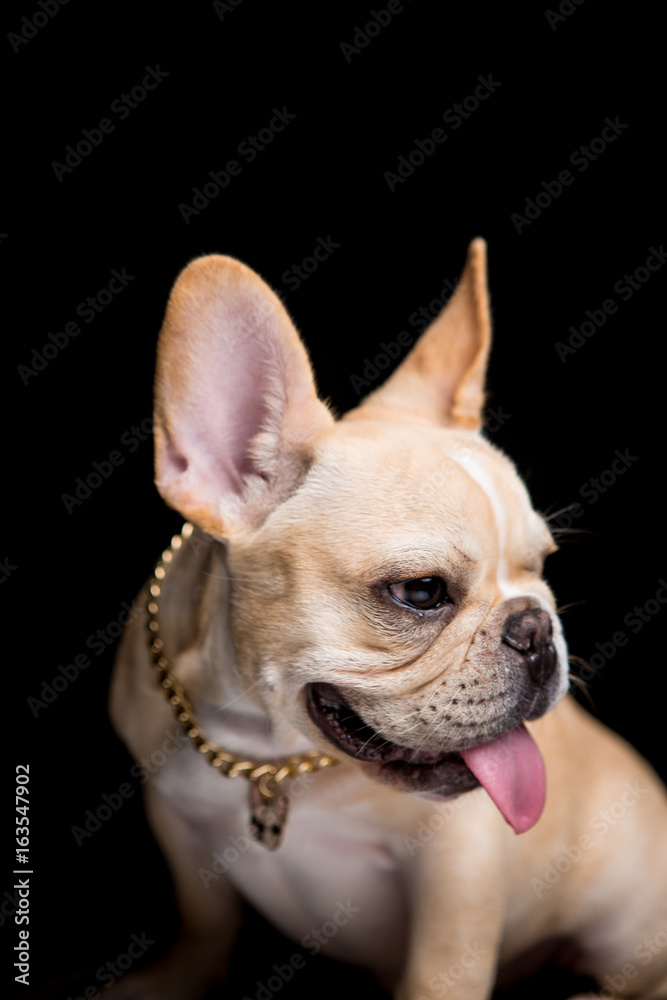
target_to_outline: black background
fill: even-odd
[[[4,279],[7,479],[2,595],[14,603],[7,618],[5,675],[17,682],[3,709],[13,733],[3,785],[10,797],[15,763],[30,763],[33,823],[31,920],[32,982],[48,996],[77,997],[101,965],[126,950],[131,934],[148,934],[152,957],[167,947],[176,925],[167,879],[142,819],[138,792],[81,847],[70,831],[127,779],[132,762],[110,729],[104,706],[113,653],[91,655],[86,639],[118,618],[181,519],[165,508],[152,483],[152,447],[149,439],[131,452],[122,435],[150,417],[154,350],[170,285],[181,268],[199,253],[224,252],[245,261],[280,290],[308,346],[323,394],[341,413],[358,400],[351,378],[403,329],[415,333],[407,319],[460,273],[469,239],[480,234],[488,241],[495,344],[489,373],[488,436],[514,458],[542,512],[583,504],[574,534],[549,561],[546,574],[561,604],[577,602],[563,617],[571,652],[587,659],[622,629],[629,640],[609,656],[590,686],[597,715],[635,744],[665,776],[662,632],[666,610],[659,610],[636,633],[622,620],[656,594],[667,569],[662,543],[664,371],[658,271],[625,302],[612,287],[665,241],[658,64],[651,47],[659,28],[637,7],[620,21],[589,0],[552,25],[539,4],[526,12],[504,5],[458,8],[410,1],[364,48],[346,58],[341,48],[370,17],[367,4],[263,4],[245,0],[221,15],[212,5],[66,4],[37,31],[21,20],[42,9],[26,2],[5,15],[4,33],[34,33],[26,42],[5,44],[5,206],[0,224]],[[107,286],[114,268],[134,278],[44,369],[26,379],[24,369],[55,333],[77,318],[76,305]],[[272,936],[265,945],[250,937],[241,948],[235,983],[223,995],[255,997],[256,983],[295,950],[293,944]],[[242,174],[186,225],[179,208],[233,157],[243,164]],[[298,997],[351,982],[344,971],[315,959],[280,995]],[[449,138],[392,193],[383,175],[439,126]],[[284,107],[296,117],[252,163],[237,155],[237,147]],[[620,308],[564,362],[554,348],[610,297]],[[69,514],[61,497],[118,449],[124,463]],[[566,168],[575,180],[520,233],[511,218]],[[82,652],[92,664],[36,716],[27,702]],[[114,131],[59,180],[52,166],[107,116],[115,122]],[[599,136],[608,117],[628,126],[583,173],[568,162],[572,152]],[[441,117],[488,76],[501,85],[454,131]],[[168,75],[123,121],[109,108],[157,65]],[[312,253],[319,236],[341,245],[294,291],[283,273]],[[579,491],[611,466],[617,450],[635,457],[625,472],[591,503]],[[4,905],[2,978],[10,982],[15,929]],[[540,996],[569,994],[550,979],[539,986]],[[11,889],[12,852],[4,854],[3,891]]]

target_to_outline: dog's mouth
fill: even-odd
[[[439,764],[456,760],[463,763],[459,753],[419,750],[402,746],[391,741],[370,727],[352,708],[335,686],[327,683],[314,683],[308,685],[306,698],[310,717],[336,746],[359,761],[377,763],[403,771],[410,768],[431,768]]]
[[[494,740],[458,751],[439,751],[409,748],[389,740],[366,723],[334,685],[318,682],[306,686],[306,705],[310,717],[327,739],[345,754],[361,763],[372,777],[407,791],[433,793],[444,796],[455,796],[482,785],[516,832],[524,832],[536,823],[543,808],[545,792],[544,768],[539,751],[525,727],[521,724]]]

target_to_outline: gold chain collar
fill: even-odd
[[[194,529],[191,523],[185,522],[180,535],[175,535],[157,563],[149,585],[148,622],[151,658],[161,686],[181,726],[197,750],[224,777],[244,777],[250,784],[251,832],[254,838],[270,850],[278,848],[286,820],[289,801],[286,793],[280,790],[283,782],[306,772],[315,772],[338,763],[337,759],[315,750],[274,761],[257,761],[235,756],[208,740],[195,715],[193,707],[183,687],[171,672],[164,648],[164,642],[159,633],[158,602],[166,575],[175,553],[192,534]]]

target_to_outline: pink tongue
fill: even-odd
[[[460,751],[463,760],[487,792],[505,819],[518,834],[529,830],[540,817],[545,801],[545,775],[542,757],[534,741],[524,725],[520,724],[516,728],[489,742]]]

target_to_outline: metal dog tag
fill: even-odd
[[[256,782],[252,782],[250,788],[250,829],[252,837],[270,851],[276,850],[280,844],[289,809],[289,798],[284,792],[271,797],[263,795]]]

